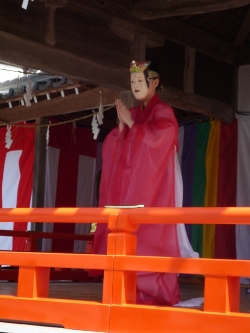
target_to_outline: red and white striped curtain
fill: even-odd
[[[45,188],[45,207],[90,207],[96,205],[95,181],[96,175],[96,154],[97,144],[93,137],[91,130],[86,129],[70,124],[62,125],[50,126],[49,133],[49,141],[47,149],[46,181]],[[35,129],[34,124],[19,124],[18,126],[6,127],[0,128],[0,176],[1,188],[0,203],[2,208],[30,207],[32,198],[34,158],[34,147]],[[74,252],[85,252],[85,242],[80,241],[62,240],[48,240],[43,242],[43,249],[47,251]],[[44,225],[44,231],[48,231],[68,233],[88,234],[89,230],[89,225],[83,224],[52,224],[48,223]],[[24,250],[25,241],[24,238],[0,236],[0,250],[15,250],[20,251]],[[27,230],[29,227],[29,223],[0,222],[0,229],[15,230]]]
[[[4,127],[0,128],[0,186],[1,190],[0,199],[0,207],[7,208],[26,207],[30,207],[32,194],[33,180],[34,150],[34,128],[29,125],[19,124],[20,127],[15,126],[11,127]],[[0,250],[24,250],[24,238],[13,237],[6,237],[0,236]],[[12,222],[0,222],[0,229],[7,230],[27,230],[28,226],[28,223]]]
[[[96,152],[97,146],[92,134],[91,130],[85,129],[77,126],[76,128],[70,124],[67,125],[51,126],[49,130],[49,142],[47,150],[46,180],[45,187],[45,207],[90,207],[96,205],[95,190],[96,168]],[[43,249],[47,251],[64,252],[85,252],[86,242],[81,241],[63,240],[54,240],[48,239],[43,242]],[[60,232],[72,234],[89,234],[90,225],[86,224],[75,224],[55,223],[57,224],[45,223],[43,231],[60,233]]]

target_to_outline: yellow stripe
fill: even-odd
[[[206,180],[205,203],[205,207],[216,207],[217,203],[217,195],[218,173],[219,147],[220,127],[220,121],[214,120],[211,122],[211,126],[206,155]],[[215,225],[204,225],[203,230],[203,250],[202,257],[213,258],[214,254],[214,243],[215,229]]]

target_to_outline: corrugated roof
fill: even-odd
[[[12,97],[22,96],[27,90],[29,83],[32,92],[38,90],[42,91],[52,87],[58,87],[64,84],[71,84],[73,82],[64,77],[58,76],[52,76],[42,72],[38,74],[24,75],[18,78],[11,80],[6,81],[0,84],[0,99],[8,99]]]

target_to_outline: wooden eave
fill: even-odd
[[[236,67],[240,64],[249,62],[248,53],[248,45],[244,45],[249,33],[246,19],[242,24],[234,44],[202,29],[189,24],[178,15],[188,15],[244,6],[250,3],[250,1],[199,1],[193,1],[189,7],[186,1],[127,1],[125,6],[124,1],[104,1],[70,0],[66,1],[52,0],[30,2],[27,11],[21,10],[19,1],[14,0],[0,6],[0,44],[0,60],[26,68],[35,68],[54,75],[61,75],[73,80],[79,85],[90,84],[100,89],[107,89],[109,95],[114,99],[124,90],[129,90],[129,74],[126,65],[131,61],[133,46],[139,34],[144,42],[144,48],[161,46],[165,39],[186,47],[190,47],[213,58]],[[71,95],[65,96],[62,104],[60,96],[50,101],[42,101],[36,105],[32,103],[31,107],[23,107],[20,114],[20,105],[13,107],[0,108],[0,119],[6,123],[37,118],[51,115],[77,112],[90,108],[87,99],[91,99],[92,105],[98,105],[98,100],[88,92],[82,92],[79,96]],[[235,105],[230,105],[185,91],[165,86],[162,98],[177,108],[204,115],[225,121],[231,121],[234,117]],[[17,5],[15,14],[9,11],[10,2]],[[154,20],[156,12],[160,12],[156,25]],[[68,20],[66,28],[64,20]]]

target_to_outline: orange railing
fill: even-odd
[[[79,234],[74,234],[59,232],[61,233],[51,232],[41,232],[30,230],[21,231],[19,230],[6,230],[0,229],[0,236],[10,237],[12,238],[17,237],[24,238],[25,242],[24,251],[30,251],[35,252],[39,251],[39,246],[38,241],[44,239],[55,239],[76,241],[86,241],[86,252],[91,254],[92,250],[93,237],[94,237],[93,233],[85,235]],[[71,280],[81,282],[87,282],[94,281],[97,279],[89,277],[89,272],[85,270],[59,269],[52,269],[50,272],[50,280]],[[17,281],[18,277],[18,269],[12,267],[0,266],[0,280],[11,281]]]
[[[224,224],[250,224],[250,208],[150,208],[128,209],[76,208],[39,208],[31,209],[22,208],[18,209],[0,209],[0,221],[37,222],[108,223],[111,232],[108,238],[108,255],[75,254],[71,253],[11,252],[2,251],[0,257],[0,265],[11,265],[19,267],[18,287],[16,296],[0,295],[0,319],[9,320],[30,321],[58,325],[68,328],[91,331],[124,333],[153,332],[161,333],[165,332],[176,333],[182,332],[198,333],[225,332],[229,333],[242,332],[247,332],[250,326],[250,313],[239,313],[240,291],[239,276],[250,276],[250,261],[232,260],[178,258],[160,257],[139,257],[135,255],[136,245],[136,238],[133,233],[139,223],[161,223]],[[200,274],[205,277],[204,298],[204,310],[171,307],[145,306],[135,304],[136,279],[136,271],[149,271]],[[49,298],[49,276],[51,267],[58,268],[104,269],[103,293],[102,302],[57,299]]]

